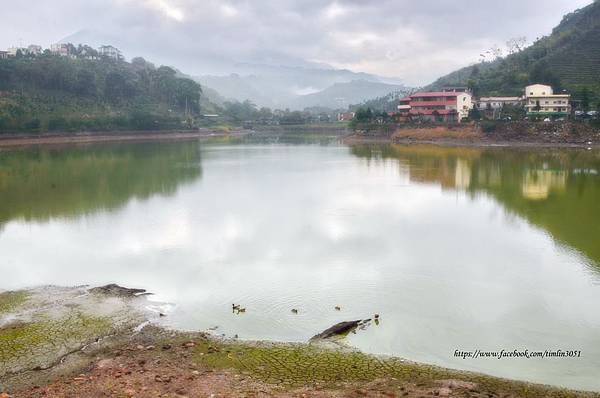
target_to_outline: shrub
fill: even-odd
[[[491,133],[495,131],[496,131],[498,123],[496,121],[492,120],[483,120],[480,125],[481,125],[481,128],[484,133]]]
[[[53,131],[65,130],[67,128],[68,124],[67,120],[65,118],[61,117],[54,117],[56,118],[51,118],[48,123],[48,130]]]
[[[41,124],[40,120],[38,118],[34,118],[25,123],[24,127],[26,130],[33,131],[39,131]]]

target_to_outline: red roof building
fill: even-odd
[[[407,97],[401,99],[398,109],[403,116],[420,117],[425,120],[436,121],[460,121],[464,118],[468,117],[469,112],[473,106],[471,93],[466,92],[419,92]]]

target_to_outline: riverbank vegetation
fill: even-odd
[[[0,60],[0,132],[19,132],[101,130],[150,130],[185,127],[200,111],[201,86],[190,79],[180,76],[176,70],[165,66],[157,67],[141,58],[134,58],[131,63],[106,58],[94,59],[59,57],[51,53],[32,57],[24,56]]]
[[[82,56],[63,57],[46,52],[40,55],[19,55],[13,58],[0,59],[0,133],[78,132],[82,131],[185,130],[208,127],[220,130],[229,130],[241,127],[315,125],[330,124],[337,121],[337,114],[329,109],[317,107],[308,108],[303,111],[260,108],[250,101],[225,100],[212,90],[207,89],[205,94],[200,84],[171,67],[155,65],[139,57],[127,62],[121,59]]]

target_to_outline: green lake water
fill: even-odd
[[[432,364],[581,389],[600,390],[600,152],[586,150],[458,148],[427,146],[314,144],[188,141],[167,143],[107,144],[60,148],[47,147],[0,151],[0,291],[43,285],[118,284],[151,290],[167,326],[193,330],[213,329],[215,333],[247,339],[303,341],[335,323],[381,315],[381,322],[350,336],[348,343],[366,352],[394,355]],[[455,350],[581,350],[581,358],[465,360],[454,355]],[[231,303],[241,303],[248,311],[240,315],[231,312]]]

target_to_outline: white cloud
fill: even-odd
[[[373,2],[354,0],[340,0],[324,2],[320,0],[152,0],[57,0],[32,6],[27,2],[15,3],[3,10],[4,23],[0,25],[0,48],[24,42],[48,45],[84,28],[95,32],[125,50],[128,57],[140,55],[159,63],[171,64],[191,74],[228,72],[228,66],[241,62],[265,62],[272,60],[318,60],[334,66],[400,78],[413,85],[426,84],[443,74],[476,61],[480,53],[493,44],[502,45],[511,37],[526,35],[530,41],[551,31],[565,13],[590,3],[592,0],[508,0],[483,4],[474,0],[423,0],[416,7],[407,0],[384,0]],[[506,13],[511,9],[519,12]]]
[[[348,8],[342,7],[339,3],[335,2],[334,2],[327,7],[324,12],[324,15],[326,19],[336,19],[336,18],[344,15],[348,12]]]
[[[161,12],[166,16],[179,22],[182,22],[184,19],[184,14],[183,10],[179,8],[174,6],[167,0],[147,0],[148,4],[155,9]]]
[[[222,13],[225,17],[234,17],[238,15],[238,12],[236,8],[228,4],[225,4],[225,3],[220,6],[220,9]]]

